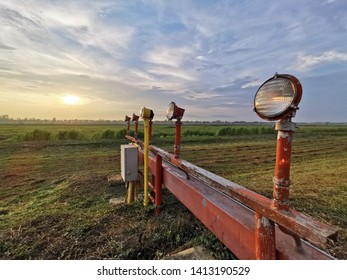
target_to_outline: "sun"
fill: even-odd
[[[76,105],[80,104],[80,97],[75,95],[65,95],[63,98],[63,102],[68,105]]]

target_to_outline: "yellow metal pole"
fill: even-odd
[[[129,204],[133,202],[134,200],[134,193],[135,183],[134,181],[130,181],[128,184],[127,199],[127,204]]]
[[[149,201],[148,192],[148,156],[149,136],[149,120],[148,118],[144,118],[144,205],[145,207],[148,206]]]

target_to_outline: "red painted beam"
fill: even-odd
[[[156,167],[155,170],[156,175],[155,178],[155,202],[156,212],[157,216],[160,212],[160,209],[162,201],[162,169],[163,171],[162,162],[162,158],[158,153],[155,158]]]
[[[299,236],[321,248],[325,248],[328,242],[328,239],[336,239],[337,235],[337,228],[333,226],[325,224],[290,208],[286,210],[274,208],[272,200],[265,197],[248,189],[226,179],[201,168],[184,160],[176,158],[175,156],[161,149],[150,145],[149,150],[156,154],[160,154],[164,160],[168,161],[187,173],[203,182],[207,185],[214,188],[239,201],[246,206],[252,209],[267,218],[299,235]],[[130,140],[142,146],[142,142],[137,140],[132,137],[125,136]]]
[[[237,185],[236,184],[200,168],[184,161],[173,158],[174,162],[169,157],[169,162],[163,160],[162,173],[162,183],[167,188],[212,232],[240,259],[272,258],[281,259],[331,259],[333,258],[314,246],[302,240],[302,248],[298,249],[295,246],[295,241],[291,236],[284,233],[276,226],[275,229],[275,235],[267,239],[262,239],[258,245],[256,243],[256,238],[260,239],[259,233],[267,234],[265,228],[256,228],[260,221],[255,218],[257,211],[259,218],[268,216],[276,218],[270,221],[276,220],[294,225],[291,229],[295,228],[298,218],[302,218],[301,223],[307,226],[306,230],[312,229],[312,224],[319,225],[312,218],[291,210],[292,212],[278,210],[271,207],[271,200]],[[215,187],[217,183],[227,187],[234,186],[240,191],[239,195],[246,197],[246,202],[250,197],[252,204],[252,199],[259,199],[257,206],[256,212],[234,198],[223,188],[219,189]],[[156,168],[155,154],[151,152],[149,155],[149,166],[152,174],[157,176],[159,172]],[[150,150],[153,150],[167,160],[169,155],[175,157],[155,147],[151,146]],[[276,252],[265,244],[269,242],[276,242]],[[143,152],[139,146],[139,163],[143,162]],[[187,166],[189,166],[189,176],[187,176]],[[269,215],[269,211],[276,214],[274,215]],[[258,250],[258,256],[256,256],[256,250]],[[325,228],[330,228],[323,224]],[[269,252],[264,252],[267,248]],[[315,229],[313,234],[317,233]]]
[[[275,223],[258,213],[255,213],[255,242],[256,260],[276,260],[276,240],[275,227]]]
[[[255,238],[256,227],[254,211],[244,206],[237,201],[193,178],[187,179],[186,174],[177,168],[167,164],[163,164],[163,184],[212,232],[240,259],[256,259]],[[331,257],[309,244],[303,243],[302,248],[302,252],[295,250],[295,243],[292,237],[283,233],[276,227],[276,259],[331,259]]]

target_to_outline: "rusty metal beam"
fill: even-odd
[[[258,213],[255,213],[255,244],[256,260],[276,260],[276,242],[275,227],[275,223],[267,218]]]
[[[229,196],[209,186],[193,177],[188,178],[185,172],[174,166],[163,161],[163,185],[171,192],[215,235],[240,259],[256,259],[256,242],[255,235],[256,229],[255,216],[255,212]],[[302,247],[297,251],[294,239],[290,236],[281,232],[278,227],[275,228],[276,240],[276,252],[272,252],[272,258],[281,259],[293,259],[297,260],[312,259],[332,259],[332,257],[308,243],[303,242]],[[154,154],[150,154],[149,162],[155,162]]]
[[[162,168],[163,170],[162,163],[162,158],[158,153],[155,157],[155,164],[156,162],[155,171],[155,201],[156,213],[157,215],[160,213],[160,209],[162,201]]]
[[[275,229],[275,235],[265,236],[266,232],[262,228],[258,229],[262,235],[263,240],[257,245],[256,238],[257,230],[257,221],[255,218],[256,213],[238,201],[215,189],[210,187],[203,182],[193,177],[187,178],[186,172],[175,166],[163,161],[162,170],[162,184],[171,192],[212,232],[240,259],[248,259],[267,258],[304,260],[307,259],[334,259],[323,251],[304,241],[302,241],[301,247],[297,249],[295,240],[289,235],[285,234],[276,226]],[[155,167],[156,160],[154,154],[150,152],[149,161],[149,166]],[[139,162],[143,163],[143,151],[139,148]],[[154,169],[150,171],[157,177],[158,171]],[[275,249],[271,243],[271,241],[276,243]],[[264,244],[270,242],[271,248]],[[259,251],[256,246],[262,245]]]
[[[288,210],[276,209],[272,204],[272,200],[265,197],[239,185],[188,162],[177,158],[173,155],[161,149],[150,145],[149,150],[155,154],[160,154],[164,160],[176,166],[180,169],[194,177],[206,185],[215,189],[233,198],[265,217],[283,227],[289,229],[304,239],[309,241],[317,246],[321,248],[325,248],[329,239],[335,239],[337,235],[337,228],[320,222],[313,219],[313,218],[289,208]],[[141,146],[143,142],[129,136],[125,136],[130,140],[139,144]]]

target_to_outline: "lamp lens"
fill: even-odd
[[[174,114],[175,102],[174,104],[173,102],[169,104],[169,107],[168,107],[166,116],[168,120],[172,120],[173,116],[174,118]]]
[[[141,118],[144,118],[144,115],[145,107],[142,107],[140,111],[140,114]]]
[[[269,118],[278,117],[283,113],[292,105],[294,100],[296,96],[296,91],[293,83],[289,79],[281,78],[277,78],[267,82],[260,87],[255,97],[254,105],[258,113],[265,117]]]

